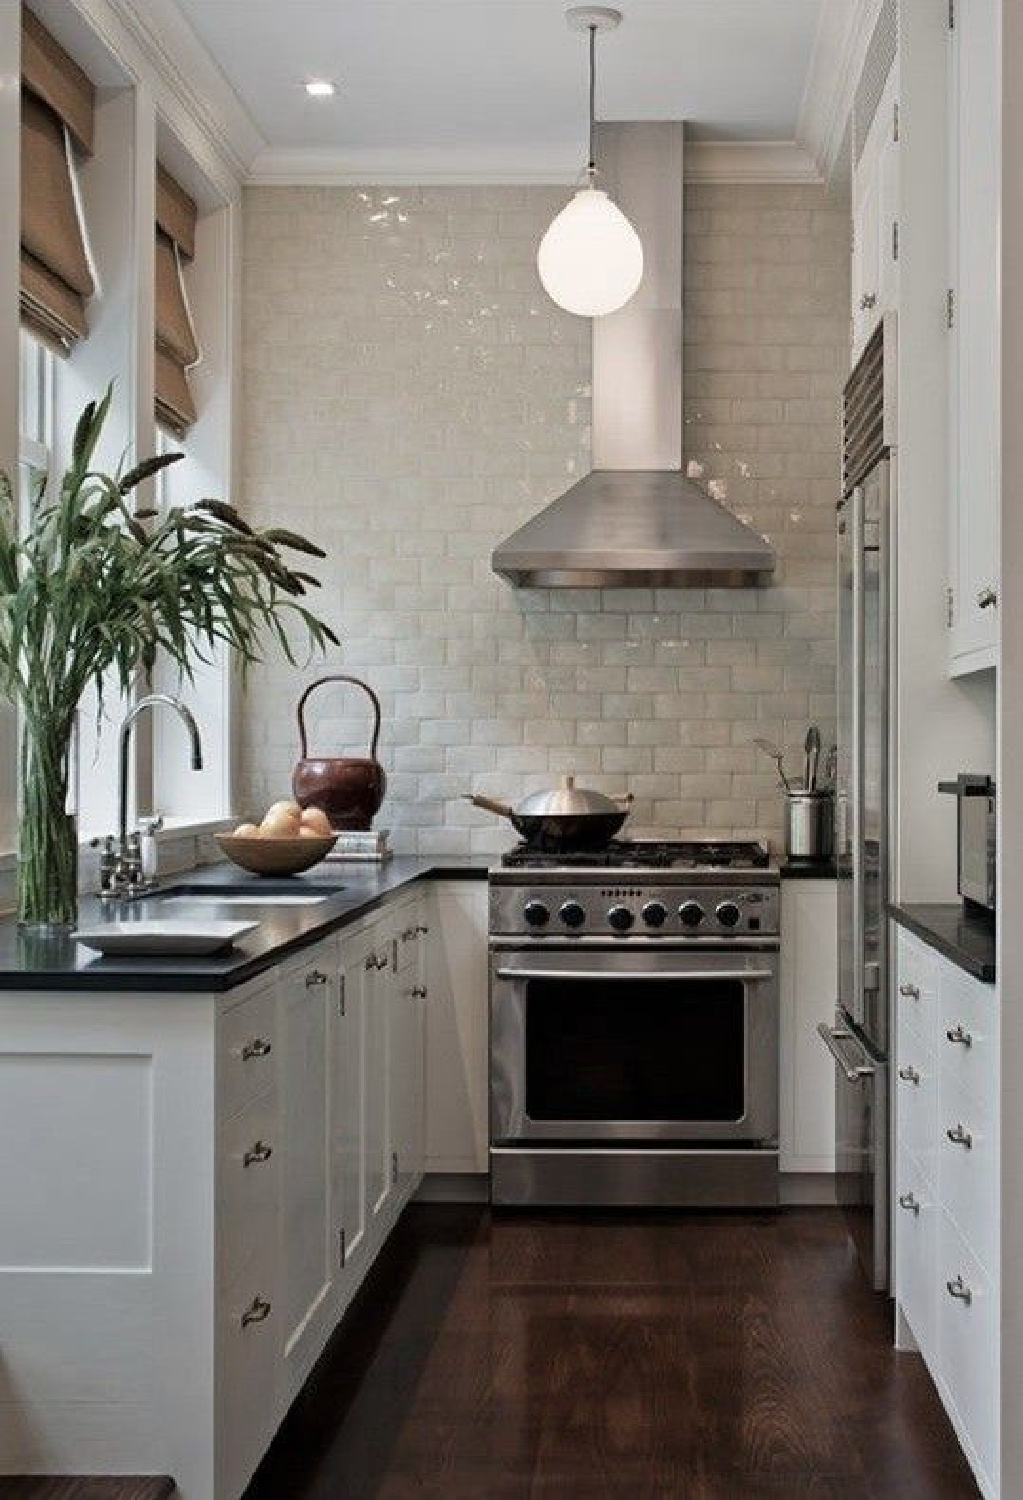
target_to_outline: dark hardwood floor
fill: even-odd
[[[776,1215],[494,1215],[476,1208],[412,1207],[248,1490],[246,1500],[392,1500],[415,1495],[447,1500],[516,1500],[520,1497],[725,1500],[814,1496],[946,1500],[978,1493],[920,1359],[891,1349],[888,1303],[865,1288],[835,1214],[821,1209]]]

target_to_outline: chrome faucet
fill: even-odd
[[[127,826],[129,785],[129,752],[132,729],[143,711],[162,705],[173,709],[181,719],[190,737],[192,770],[201,770],[203,764],[200,732],[193,714],[180,700],[166,694],[151,694],[140,699],[123,719],[119,733],[118,831],[116,839],[112,836],[93,842],[103,849],[100,862],[100,895],[108,897],[129,897],[142,894],[151,887],[152,881],[144,877],[140,835],[137,831],[129,834]]]

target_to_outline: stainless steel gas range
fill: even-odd
[[[622,842],[595,854],[546,856],[521,845],[490,878],[490,1148],[492,1202],[496,1205],[773,1206],[778,1200],[779,875],[760,844]]]

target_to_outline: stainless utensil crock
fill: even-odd
[[[794,786],[785,798],[786,820],[786,851],[789,859],[817,863],[828,862],[833,856],[834,820],[834,792],[830,787],[811,790]]]

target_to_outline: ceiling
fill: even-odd
[[[180,9],[253,118],[272,153],[349,153],[354,161],[448,156],[453,161],[483,152],[524,169],[546,163],[551,173],[574,171],[583,161],[586,112],[586,39],[566,26],[560,0],[176,0]],[[620,29],[598,41],[598,117],[610,119],[685,119],[705,139],[790,141],[794,137],[821,12],[837,0],[619,0],[626,17]],[[339,91],[330,101],[311,100],[301,85],[308,77],[331,77]]]

